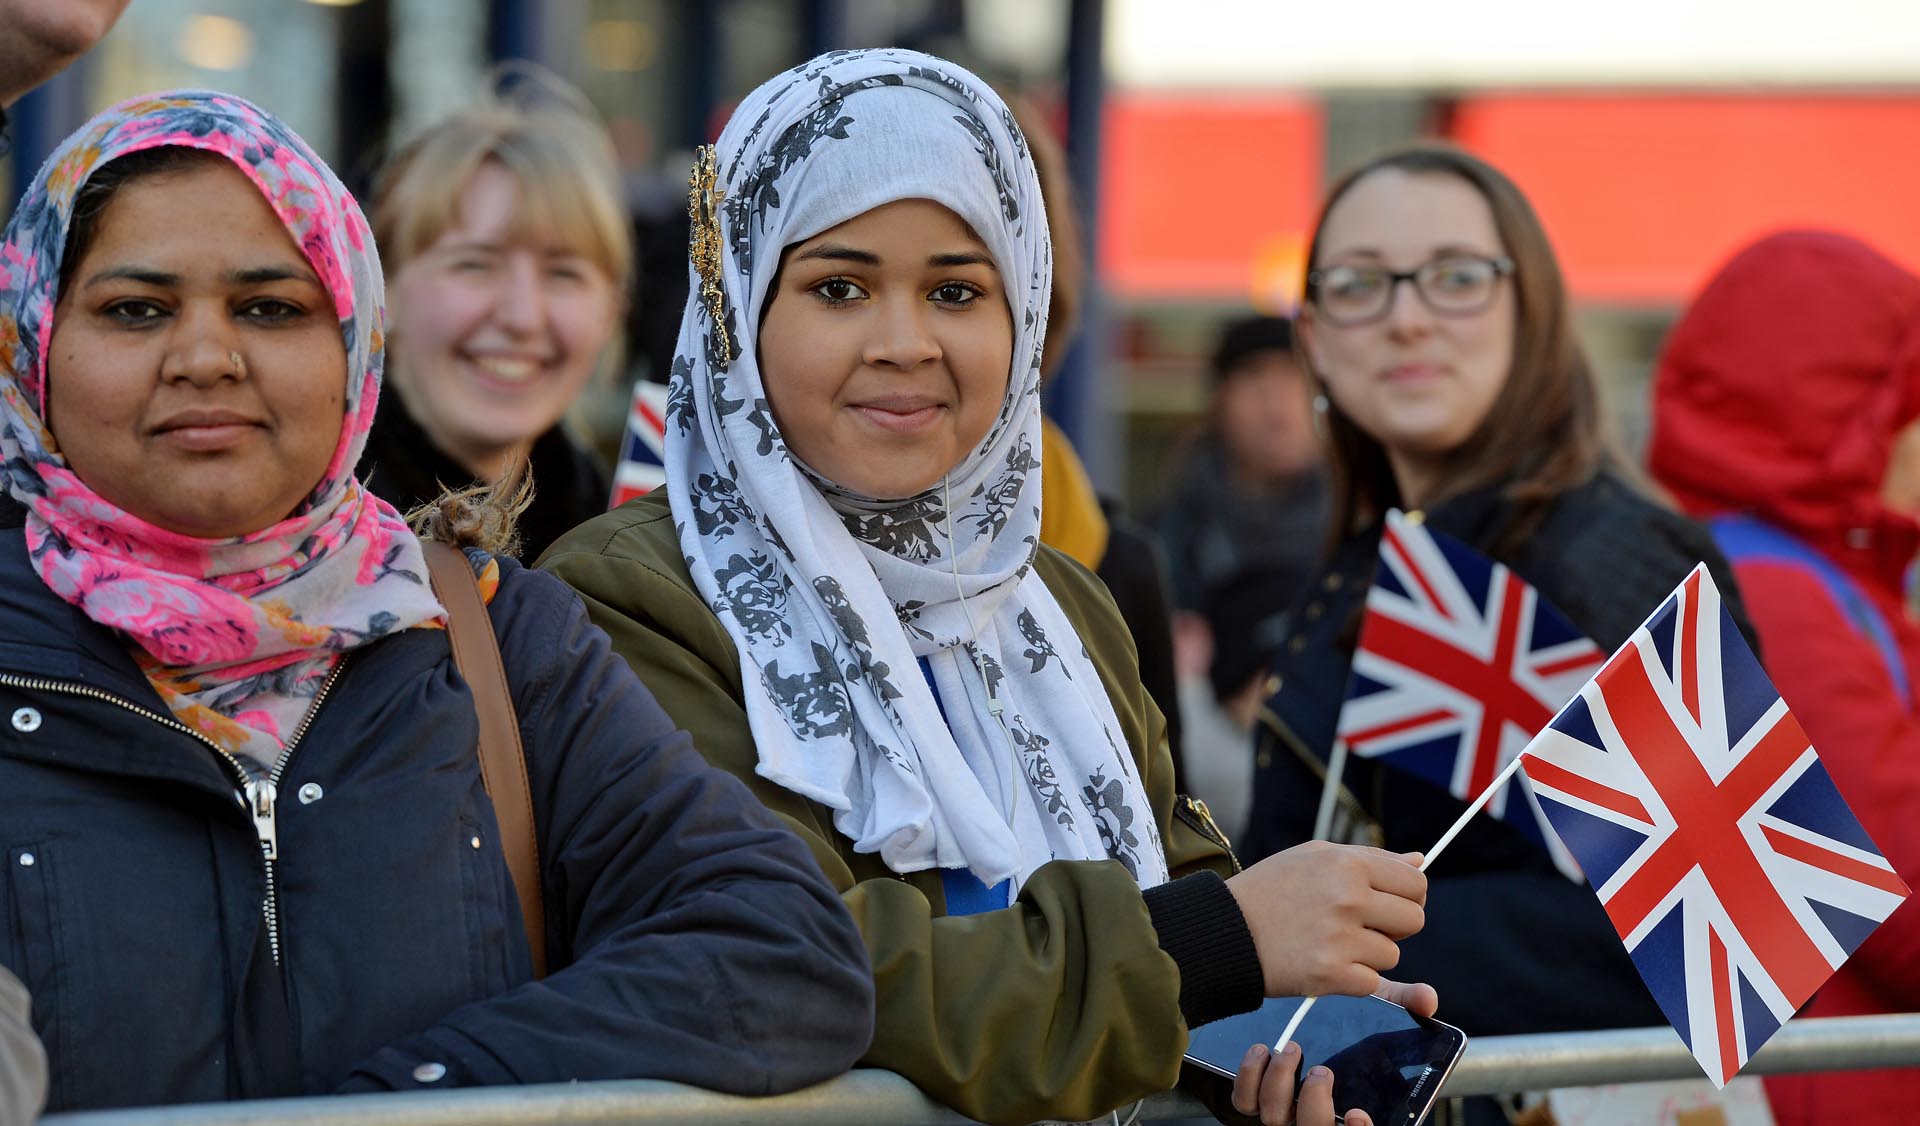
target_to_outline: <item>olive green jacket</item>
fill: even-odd
[[[735,644],[693,588],[664,495],[654,494],[596,518],[557,540],[539,563],[580,592],[591,616],[708,760],[743,780],[800,834],[856,919],[865,938],[877,985],[877,1033],[863,1064],[900,1072],[933,1098],[971,1117],[990,1122],[1023,1122],[1045,1117],[1084,1119],[1175,1085],[1188,1033],[1180,1008],[1180,970],[1160,945],[1141,892],[1124,868],[1115,861],[1054,861],[1037,870],[1009,909],[948,918],[939,870],[896,875],[874,854],[859,853],[834,827],[830,810],[756,775],[757,757],[741,695],[741,672]],[[1042,546],[1034,567],[1086,643],[1137,761],[1175,878],[1205,869],[1230,875],[1236,862],[1202,806],[1175,795],[1162,717],[1140,683],[1132,640],[1107,591],[1095,576],[1059,552]]]

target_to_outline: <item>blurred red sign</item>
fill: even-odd
[[[1105,104],[1100,210],[1099,266],[1106,289],[1125,299],[1201,299],[1246,302],[1273,309],[1289,307],[1297,298],[1305,229],[1311,223],[1321,179],[1323,114],[1316,100],[1283,96],[1182,95],[1116,91]]]
[[[1683,303],[1730,254],[1761,235],[1786,227],[1819,227],[1856,235],[1913,269],[1920,263],[1920,96],[1573,93],[1477,96],[1461,100],[1453,116],[1452,137],[1510,174],[1539,210],[1577,299],[1592,302],[1666,305]]]

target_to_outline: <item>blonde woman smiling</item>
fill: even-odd
[[[520,558],[530,561],[564,531],[606,509],[609,478],[563,423],[615,343],[633,258],[610,142],[580,95],[558,79],[537,70],[500,76],[526,79],[535,89],[515,94],[501,90],[433,124],[398,150],[378,178],[370,217],[390,280],[390,394],[383,403],[366,449],[368,487],[404,511],[433,500],[443,487],[495,481],[524,459],[535,500],[519,521]]]

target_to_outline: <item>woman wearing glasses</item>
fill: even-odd
[[[1275,690],[1258,727],[1254,816],[1245,852],[1258,857],[1311,838],[1366,591],[1374,573],[1382,518],[1387,509],[1420,510],[1430,525],[1509,565],[1603,649],[1617,648],[1700,560],[1707,560],[1737,619],[1744,623],[1731,573],[1703,530],[1651,499],[1607,437],[1596,383],[1576,341],[1564,283],[1540,222],[1511,180],[1485,162],[1451,147],[1424,145],[1389,152],[1347,175],[1332,190],[1310,242],[1307,300],[1297,323],[1332,461],[1334,541],[1326,567],[1291,614],[1295,630],[1274,662]],[[1662,1019],[1591,890],[1559,873],[1545,852],[1502,820],[1477,817],[1432,869],[1426,929],[1405,942],[1397,976],[1433,983],[1447,1003],[1445,1018],[1478,1035],[1654,1023]],[[1353,757],[1345,767],[1333,835],[1401,850],[1429,849],[1464,807],[1420,779]]]

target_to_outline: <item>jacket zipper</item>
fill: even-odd
[[[263,857],[265,889],[262,911],[276,968],[281,964],[276,877],[277,850],[277,788],[292,755],[342,671],[346,662],[344,654],[334,665],[266,780],[254,780],[236,757],[203,735],[177,720],[90,686],[0,673],[0,685],[26,690],[73,695],[109,703],[196,739],[213,751],[230,769],[238,781],[236,792],[244,811],[251,817]]]
[[[1220,848],[1227,856],[1234,874],[1242,871],[1243,867],[1226,836],[1214,820],[1209,809],[1203,800],[1179,793],[1175,798],[1173,810],[1175,816],[1205,838]]]
[[[344,668],[347,658],[343,653],[336,661],[265,781],[248,781],[244,793],[263,850],[266,888],[263,912],[268,931],[271,952],[276,966],[281,965],[281,953],[276,880],[276,864],[278,857],[276,804],[278,787],[292,756]],[[237,768],[240,764],[231,755],[227,755]]]

